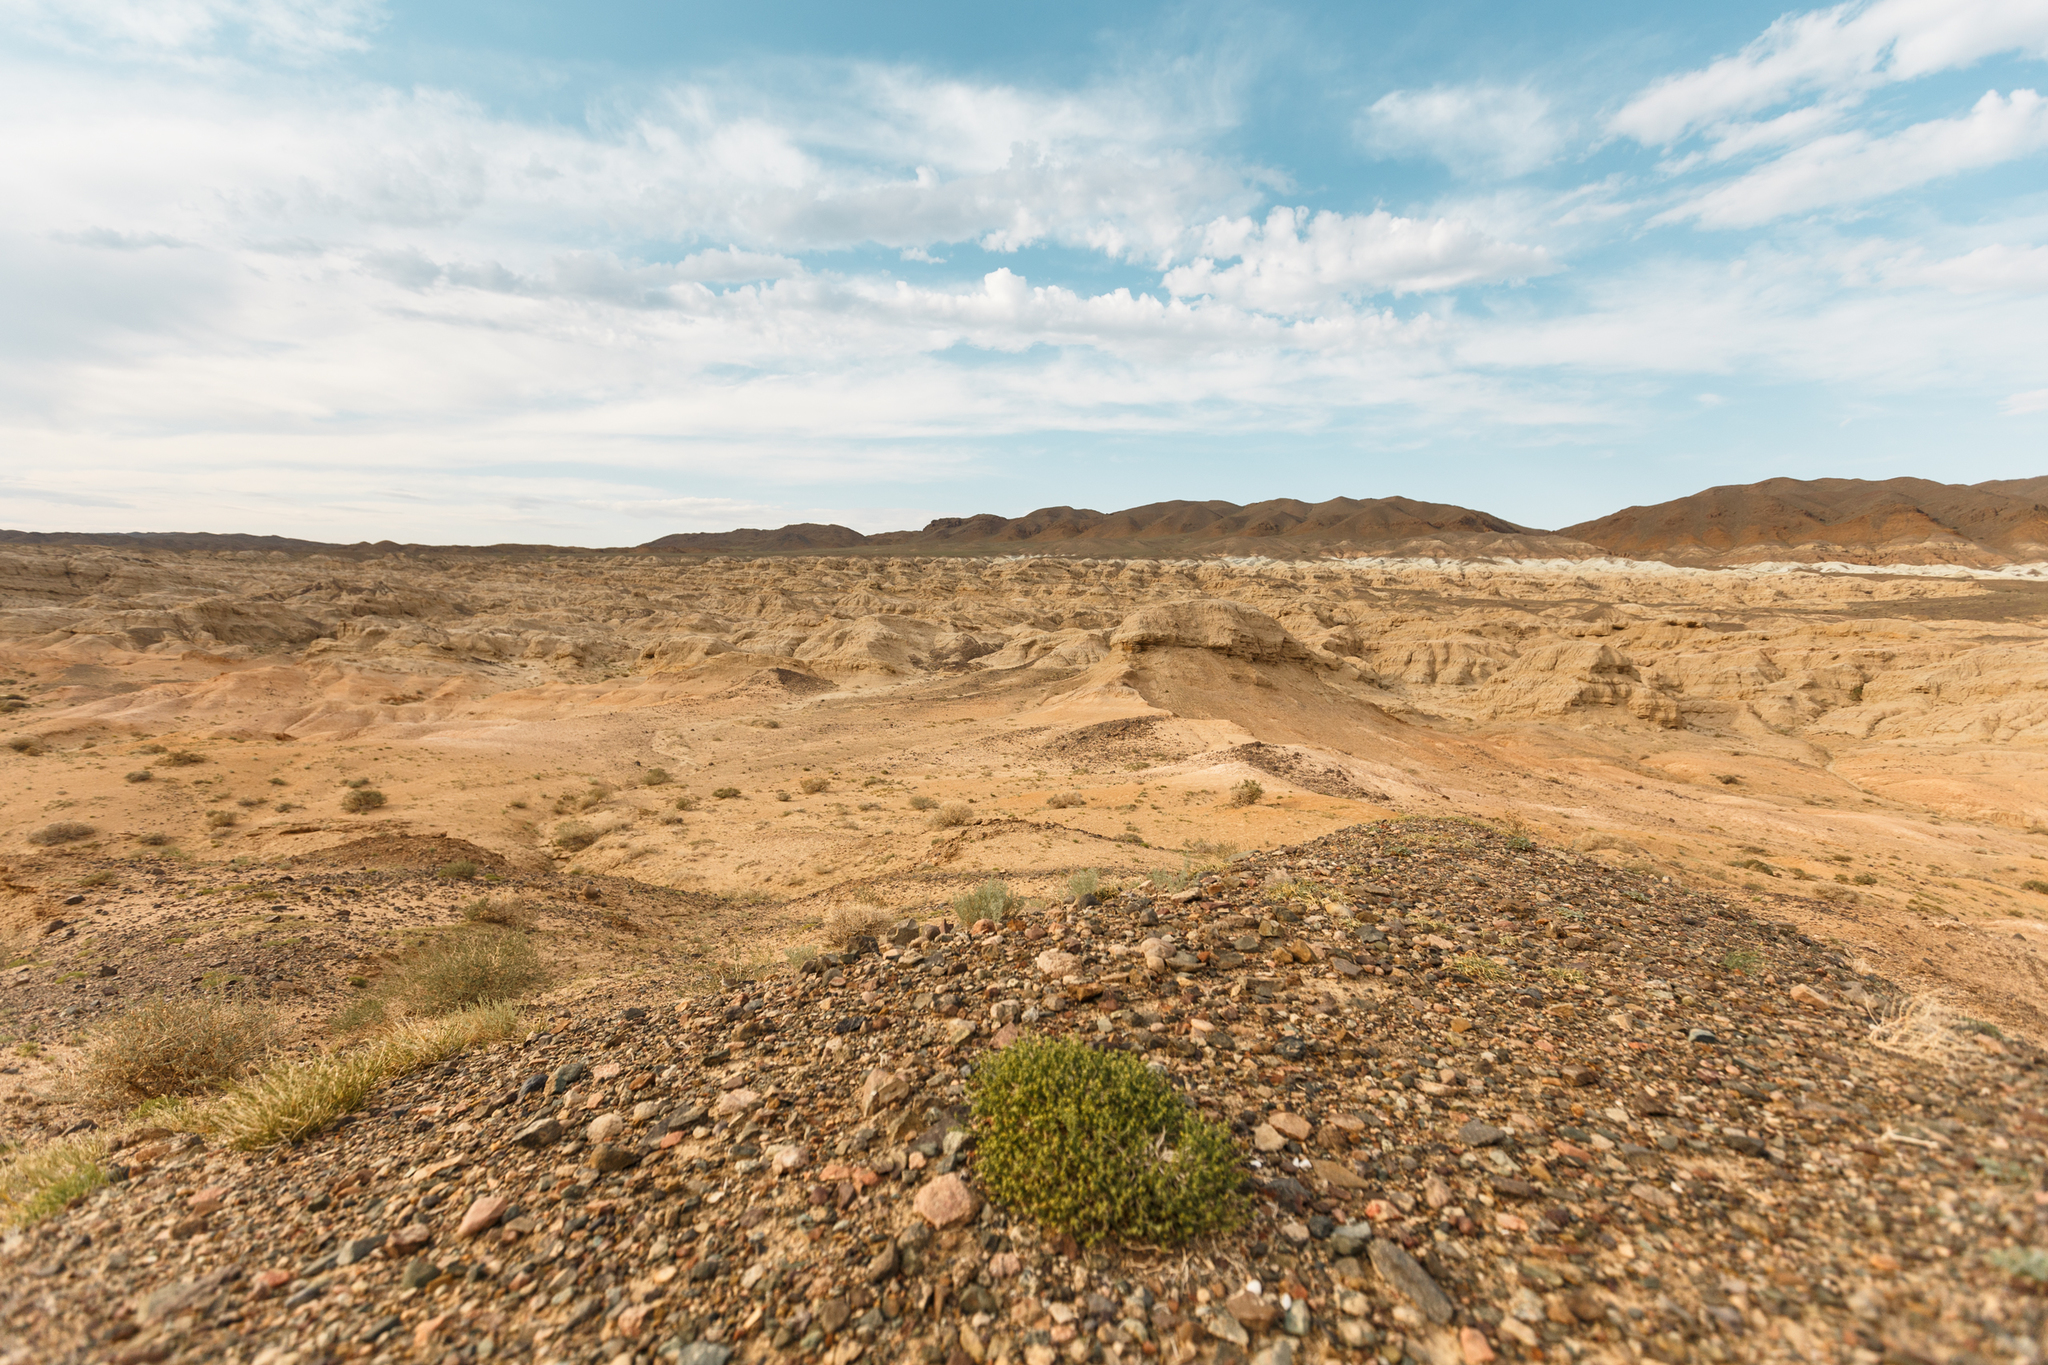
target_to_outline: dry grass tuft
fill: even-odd
[[[1065,809],[1086,806],[1086,798],[1078,791],[1068,791],[1047,796],[1045,804],[1051,809]]]
[[[79,821],[58,821],[28,834],[27,840],[30,844],[40,846],[51,846],[84,840],[93,837],[97,832],[93,826]]]
[[[415,950],[399,966],[382,994],[408,1015],[435,1016],[466,1008],[511,1000],[535,986],[546,977],[538,952],[526,936],[508,929],[479,925],[442,934]]]
[[[107,1153],[107,1140],[94,1133],[61,1139],[17,1153],[0,1166],[0,1226],[21,1227],[60,1211],[73,1200],[108,1182],[101,1163]]]
[[[342,808],[346,813],[361,814],[380,808],[386,804],[387,797],[380,790],[365,787],[351,790],[342,799]]]
[[[1872,1046],[1895,1054],[1926,1061],[1943,1061],[1954,1057],[1962,1051],[1958,1027],[1963,1020],[1933,992],[1922,992],[1909,996],[1894,997],[1880,1004],[1868,1029],[1868,1038]]]
[[[1234,807],[1255,805],[1265,794],[1263,786],[1255,780],[1247,778],[1230,788],[1228,803]]]
[[[862,937],[876,936],[892,922],[892,916],[885,910],[873,905],[856,903],[835,905],[827,913],[824,924],[824,937],[831,946],[842,951],[850,947],[854,941]]]
[[[105,1026],[86,1049],[81,1080],[85,1093],[109,1107],[125,1107],[153,1099],[211,1092],[233,1083],[275,1046],[279,1030],[274,1016],[266,1009],[209,996],[192,999],[155,998],[136,1005]]]
[[[963,802],[949,802],[939,807],[931,816],[930,823],[932,828],[948,828],[964,826],[973,822],[975,814],[971,806]]]
[[[536,924],[537,906],[527,897],[514,896],[504,898],[480,897],[464,907],[464,919],[472,923],[494,925],[510,929],[529,930]]]
[[[914,795],[907,800],[910,809],[921,811],[935,809],[938,804],[935,799],[924,795]]]
[[[819,794],[828,791],[831,785],[828,778],[817,776],[810,776],[802,779],[800,783],[801,790],[806,794]]]

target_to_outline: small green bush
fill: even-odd
[[[962,893],[953,899],[952,907],[963,922],[969,923],[982,918],[997,918],[1007,913],[1019,901],[1002,880],[992,878],[972,891]]]
[[[2048,880],[2030,879],[2021,884],[2023,890],[2043,894],[2048,894]]]
[[[210,828],[229,828],[237,824],[239,818],[234,812],[223,810],[215,810],[207,813],[206,822]]]
[[[441,866],[438,870],[438,875],[444,879],[465,880],[475,879],[480,870],[479,865],[472,860],[460,859]]]
[[[1238,807],[1254,805],[1265,795],[1264,788],[1255,780],[1248,778],[1236,784],[1230,789],[1229,804]]]
[[[385,806],[387,797],[378,789],[364,787],[350,790],[342,802],[342,809],[348,813],[364,813]]]
[[[695,811],[700,804],[700,798],[689,793],[676,798],[673,803],[674,810],[686,812]]]
[[[1067,886],[1070,896],[1077,900],[1084,896],[1096,894],[1100,885],[1100,875],[1098,870],[1090,868],[1077,871],[1068,876]]]
[[[979,1181],[995,1199],[1089,1245],[1109,1239],[1140,1243],[1177,1243],[1237,1225],[1245,1215],[1237,1153],[1224,1130],[1200,1118],[1165,1079],[1132,1055],[1098,1052],[1068,1040],[1025,1039],[996,1054],[973,1076],[972,1091]]]
[[[91,825],[75,821],[55,822],[29,834],[26,839],[31,845],[50,846],[83,840],[93,837],[97,830]]]
[[[713,799],[724,800],[737,798],[741,795],[738,788],[730,786],[715,788],[712,793]]]
[[[513,999],[541,981],[545,975],[538,952],[526,936],[508,929],[473,927],[443,934],[415,951],[400,963],[388,985],[388,997],[410,1014],[433,1016],[468,1007]]]

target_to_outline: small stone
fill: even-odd
[[[1081,959],[1076,955],[1054,948],[1045,950],[1034,959],[1034,966],[1041,975],[1053,980],[1061,980],[1078,972],[1081,966]]]
[[[964,1019],[955,1019],[947,1022],[942,1031],[943,1042],[948,1046],[959,1046],[973,1037],[977,1027],[974,1022]]]
[[[188,1206],[194,1214],[204,1215],[212,1213],[220,1209],[225,1201],[227,1191],[225,1187],[213,1186],[195,1191],[188,1200]]]
[[[1294,1299],[1282,1314],[1280,1324],[1283,1331],[1294,1337],[1305,1337],[1313,1324],[1307,1303],[1300,1299]]]
[[[615,1114],[607,1113],[593,1120],[586,1126],[585,1137],[591,1144],[603,1144],[608,1142],[625,1128],[625,1121]]]
[[[641,1101],[635,1105],[631,1113],[629,1121],[633,1126],[641,1126],[651,1121],[660,1111],[661,1106],[654,1101]]]
[[[1467,1121],[1457,1130],[1457,1138],[1469,1147],[1485,1147],[1501,1144],[1509,1135],[1506,1130],[1473,1117]]]
[[[466,1212],[457,1229],[457,1236],[466,1238],[474,1236],[487,1230],[496,1225],[510,1206],[510,1201],[502,1196],[488,1195],[477,1198]]]
[[[590,1069],[586,1061],[579,1059],[564,1063],[553,1072],[549,1087],[549,1094],[560,1095],[588,1074]]]
[[[1297,1358],[1295,1343],[1291,1340],[1283,1337],[1270,1343],[1251,1357],[1251,1365],[1294,1365]]]
[[[1330,1243],[1332,1254],[1340,1258],[1353,1256],[1370,1243],[1373,1233],[1371,1224],[1362,1220],[1337,1227],[1331,1234]]]
[[[551,1115],[529,1124],[513,1135],[511,1141],[522,1148],[535,1149],[553,1144],[559,1140],[564,1130],[560,1122]]]
[[[1459,1335],[1460,1349],[1465,1365],[1486,1365],[1495,1360],[1496,1354],[1482,1331],[1475,1327],[1468,1326],[1461,1329]]]
[[[1713,1045],[1718,1044],[1719,1040],[1716,1034],[1710,1030],[1702,1027],[1694,1027],[1687,1032],[1687,1042],[1702,1045]]]
[[[883,1250],[870,1260],[866,1269],[866,1279],[868,1283],[879,1283],[893,1276],[899,1267],[898,1250],[896,1244],[892,1241],[885,1246]]]
[[[712,1107],[712,1113],[720,1117],[730,1117],[748,1112],[760,1105],[761,1097],[756,1091],[742,1087],[727,1091],[721,1094]]]
[[[676,1360],[676,1365],[726,1365],[732,1354],[732,1347],[719,1343],[700,1341],[684,1348]]]
[[[930,1181],[919,1189],[913,1201],[914,1210],[931,1226],[942,1229],[964,1223],[980,1210],[980,1197],[957,1175],[949,1174]]]
[[[1304,1245],[1311,1239],[1308,1227],[1298,1220],[1289,1220],[1280,1226],[1279,1231],[1282,1238],[1296,1247]]]
[[[1370,1259],[1376,1271],[1393,1288],[1411,1301],[1426,1319],[1438,1325],[1448,1324],[1453,1314],[1453,1305],[1426,1270],[1405,1249],[1383,1237],[1373,1241],[1370,1248]]]
[[[1270,1126],[1288,1138],[1301,1142],[1307,1142],[1313,1132],[1313,1124],[1306,1119],[1290,1112],[1283,1111],[1273,1114],[1268,1121]]]
[[[1262,1123],[1253,1128],[1253,1144],[1260,1153],[1270,1153],[1283,1150],[1288,1139],[1270,1124]]]
[[[394,1256],[409,1255],[430,1244],[434,1238],[431,1230],[425,1223],[415,1222],[398,1229],[389,1236],[386,1243],[387,1252]]]
[[[623,1147],[603,1142],[593,1149],[588,1164],[600,1174],[609,1174],[624,1170],[636,1164],[639,1158],[635,1152]]]
[[[802,1169],[809,1162],[810,1154],[807,1148],[801,1145],[787,1145],[772,1150],[770,1154],[771,1169],[778,1175],[788,1174]]]
[[[1424,1198],[1431,1208],[1441,1210],[1452,1202],[1454,1196],[1450,1186],[1440,1175],[1431,1172],[1424,1185]]]
[[[385,1237],[380,1234],[346,1241],[337,1249],[335,1265],[341,1267],[353,1265],[367,1259],[385,1243]]]
[[[1205,1305],[1197,1309],[1197,1315],[1205,1330],[1213,1337],[1243,1348],[1249,1341],[1249,1336],[1244,1327],[1231,1313],[1218,1305]]]
[[[1246,1291],[1241,1291],[1225,1299],[1223,1307],[1233,1319],[1247,1329],[1262,1332],[1269,1329],[1280,1315],[1280,1309],[1275,1305],[1267,1302],[1257,1295]]]

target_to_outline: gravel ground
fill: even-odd
[[[2043,1055],[2018,1039],[1910,1016],[1889,1051],[1871,1040],[1901,1001],[1835,950],[1695,892],[1458,821],[1371,824],[1241,860],[1179,893],[1143,884],[1085,903],[970,925],[914,920],[716,998],[629,998],[595,991],[535,1018],[533,1034],[394,1083],[335,1129],[292,1149],[243,1155],[187,1134],[128,1133],[114,1183],[0,1244],[0,1361],[28,1362],[657,1361],[1189,1362],[1592,1360],[2036,1361],[2043,1351],[2042,1230]],[[1138,1051],[1241,1140],[1252,1218],[1239,1232],[1184,1248],[1075,1247],[980,1199],[964,1084],[977,1060],[1028,1030]]]

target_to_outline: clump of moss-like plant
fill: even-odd
[[[1133,1056],[1093,1050],[1073,1041],[1024,1039],[989,1058],[972,1080],[978,1181],[993,1198],[1089,1245],[1108,1240],[1157,1244],[1177,1243],[1235,1226],[1245,1216],[1238,1156],[1225,1130],[1199,1116],[1164,1078]]]

